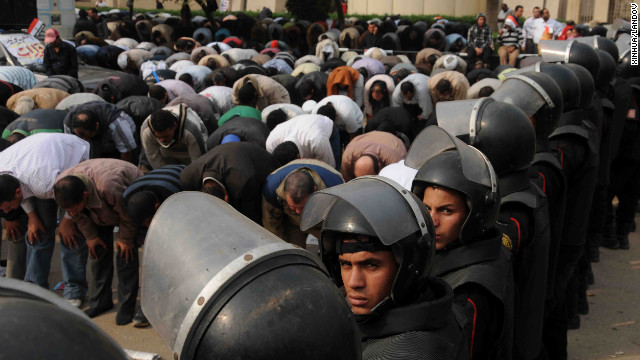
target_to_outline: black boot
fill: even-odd
[[[620,249],[628,250],[630,248],[628,236],[633,223],[620,223],[617,228],[616,235],[617,240]]]
[[[616,234],[616,222],[607,222],[604,229],[603,238],[601,239],[600,246],[611,249],[618,249],[619,245],[618,240]]]
[[[603,235],[599,233],[593,233],[589,235],[588,244],[588,258],[590,262],[599,262],[600,258],[599,247],[603,239]]]

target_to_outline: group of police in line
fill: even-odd
[[[567,359],[567,329],[576,327],[576,315],[589,310],[584,298],[591,275],[590,262],[599,261],[599,246],[628,249],[638,195],[640,155],[635,147],[639,135],[637,99],[640,94],[638,66],[631,66],[630,44],[596,36],[567,41],[543,40],[539,45],[542,62],[510,72],[490,97],[436,103],[436,125],[426,127],[414,138],[404,160],[345,183],[307,194],[301,203],[300,231],[318,231],[319,255],[285,242],[242,215],[222,197],[183,191],[156,202],[152,221],[141,219],[148,228],[142,274],[142,307],[155,329],[179,359],[235,358],[356,359]],[[22,283],[4,282],[0,302],[9,326],[25,329],[26,339],[40,344],[28,347],[32,358],[45,358],[72,338],[77,346],[65,348],[69,357],[124,358],[121,348],[68,305]],[[5,342],[8,354],[24,354],[24,342]],[[610,205],[615,195],[620,203],[616,212]],[[31,331],[34,323],[40,324],[40,330]]]

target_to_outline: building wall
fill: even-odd
[[[366,15],[374,14],[383,15],[389,14],[408,15],[433,15],[437,14],[441,15],[456,16],[476,15],[479,11],[485,11],[486,7],[486,0],[450,0],[446,1],[438,0],[388,0],[384,1],[376,0],[349,0],[348,7],[348,13]]]

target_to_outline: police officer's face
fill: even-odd
[[[354,253],[346,253],[339,256],[339,262],[341,271],[341,275],[347,295],[347,300],[351,306],[352,310],[354,314],[367,314],[371,313],[371,309],[391,294],[391,290],[398,268],[398,266],[391,251],[378,251],[374,252],[362,251]],[[362,236],[358,236],[358,238],[367,238]],[[357,241],[356,238],[350,241]]]
[[[468,211],[463,198],[460,194],[445,188],[439,187],[428,187],[425,191],[423,201],[429,210],[431,216],[435,227],[436,237],[436,249],[441,250],[448,244],[459,238],[461,228],[468,214]]]

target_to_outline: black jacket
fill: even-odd
[[[236,117],[227,121],[219,128],[210,135],[207,141],[207,149],[211,149],[221,144],[223,138],[227,135],[233,134],[239,137],[244,142],[248,142],[259,146],[264,149],[265,147],[266,140],[269,134],[269,130],[265,124],[259,120],[253,118],[241,117]]]
[[[359,320],[358,324],[363,337],[362,347],[363,351],[362,360],[383,359],[452,359],[469,359],[469,349],[466,342],[466,337],[454,313],[460,309],[453,304],[453,291],[447,283],[440,279],[433,278],[429,280],[426,287],[415,301],[408,305],[390,308],[380,314],[369,316],[363,321]]]
[[[261,210],[262,198],[262,192],[267,176],[279,166],[274,157],[263,148],[250,143],[234,142],[217,146],[206,153],[186,167],[181,174],[181,181],[186,191],[200,191],[204,179],[210,176],[223,184],[229,196],[229,202],[235,209],[255,222],[261,224],[262,214]]]
[[[62,41],[61,46],[58,52],[56,52],[53,46],[49,44],[45,47],[43,62],[44,63],[45,71],[48,76],[55,75],[68,75],[78,79],[78,68],[77,53],[74,46]]]
[[[79,18],[76,22],[73,29],[73,36],[82,31],[88,31],[92,33],[97,36],[97,29],[96,24],[93,20],[89,19],[86,17],[82,18]]]

